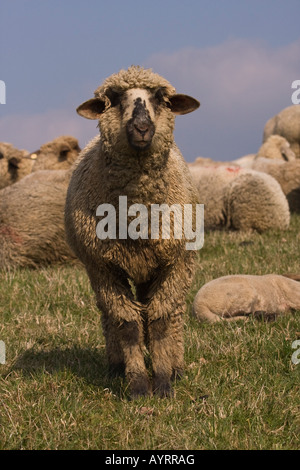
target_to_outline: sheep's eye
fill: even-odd
[[[114,107],[120,104],[120,94],[116,92],[112,91],[109,92],[108,97],[111,103],[111,107]]]
[[[69,151],[69,149],[64,149],[60,151],[60,153],[59,157],[61,160],[66,159]]]
[[[9,159],[9,161],[8,166],[9,170],[14,170],[19,167],[19,160],[15,157],[13,157]]]
[[[0,160],[4,158],[4,156],[2,152],[0,152]]]
[[[165,102],[164,98],[165,94],[165,90],[164,88],[160,88],[155,92],[155,96],[154,96],[156,100],[160,103],[161,103]]]

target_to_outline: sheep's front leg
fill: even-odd
[[[148,345],[152,359],[152,363],[154,376],[153,383],[153,391],[161,396],[166,396],[172,394],[171,383],[171,376],[181,375],[184,368],[184,349],[183,326],[183,317],[186,306],[186,296],[192,282],[194,265],[194,257],[187,253],[186,258],[172,268],[171,267],[160,273],[155,280],[146,284],[138,286],[137,293],[138,298],[145,306],[147,314],[147,327]]]
[[[90,277],[94,291],[96,292],[97,304],[102,313],[102,320],[103,330],[106,342],[106,351],[110,369],[114,370],[118,370],[123,367],[125,371],[126,378],[128,379],[131,393],[133,397],[150,393],[150,388],[148,376],[144,360],[143,347],[142,305],[134,300],[127,279],[119,273],[119,275],[109,270],[103,270],[96,282],[95,272]]]
[[[162,397],[172,395],[171,378],[182,375],[184,367],[184,351],[183,328],[183,318],[182,314],[176,314],[168,319],[162,318],[155,320],[149,324],[148,330],[149,338],[149,346],[152,358],[152,362],[154,375],[153,382],[153,392]]]

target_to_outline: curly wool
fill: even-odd
[[[283,137],[279,135],[274,134],[269,136],[267,140],[263,143],[255,157],[255,159],[262,157],[267,158],[272,160],[276,159],[284,161],[283,153],[288,161],[296,160],[296,155],[292,150],[288,141]]]
[[[261,232],[274,228],[287,229],[290,221],[290,215],[287,201],[277,181],[269,175],[249,169],[244,169],[234,166],[220,166],[190,166],[190,170],[194,182],[198,189],[200,202],[205,204],[205,229],[228,228],[239,230],[253,229]]]
[[[264,276],[246,275],[230,275],[218,278],[211,281],[202,286],[196,295],[193,304],[193,315],[201,322],[215,323],[224,320],[234,320],[245,319],[250,315],[254,315],[259,314],[260,316],[267,317],[285,314],[294,309],[300,309],[300,291],[299,276],[293,275],[282,276],[273,274],[263,275]]]
[[[291,161],[285,162],[278,160],[271,160],[264,158],[258,158],[254,163],[253,169],[257,171],[269,174],[279,183],[283,192],[288,200],[290,211],[300,213],[300,160],[298,159]]]
[[[0,191],[0,268],[29,267],[69,262],[74,262],[76,258],[66,242],[64,226],[64,209],[66,194],[72,170],[44,170],[29,174],[16,183],[7,187]],[[26,210],[22,209],[25,200]]]
[[[152,204],[165,204],[170,207],[174,204],[195,204],[199,201],[186,164],[174,142],[173,133],[175,117],[170,108],[164,105],[156,109],[154,121],[155,131],[149,149],[137,150],[129,144],[126,132],[127,118],[119,106],[111,106],[111,90],[119,92],[135,88],[155,89],[164,86],[168,97],[176,91],[166,80],[148,70],[132,66],[128,71],[121,71],[109,78],[95,91],[95,96],[105,102],[107,108],[99,116],[100,135],[92,140],[82,152],[74,170],[68,190],[65,213],[66,233],[71,247],[85,266],[101,312],[108,360],[111,368],[124,368],[133,396],[150,393],[149,379],[143,355],[144,335],[152,358],[153,380],[153,389],[162,395],[169,393],[171,375],[180,372],[184,366],[183,315],[185,308],[185,298],[192,281],[195,265],[196,253],[185,249],[185,239],[177,239],[171,234],[169,239],[151,237],[134,240],[129,237],[99,240],[97,236],[97,206],[104,204],[119,208],[119,196],[127,196],[127,207],[137,203],[142,204],[149,210]],[[134,298],[128,279],[135,286],[136,298]],[[119,230],[118,216],[115,222],[117,234]]]
[[[174,95],[176,91],[174,87],[165,79],[157,74],[153,73],[151,69],[147,69],[137,66],[132,66],[127,70],[122,70],[107,78],[103,83],[95,92],[95,97],[101,99],[105,104],[105,111],[99,118],[99,122],[98,126],[101,134],[101,147],[104,154],[104,157],[109,164],[116,167],[127,167],[127,172],[130,165],[133,169],[136,165],[137,156],[128,143],[125,126],[120,125],[122,118],[119,110],[111,105],[110,97],[112,92],[122,93],[132,88],[143,88],[153,90],[160,88],[164,89],[165,100],[168,101],[168,97]],[[152,142],[151,151],[146,150],[140,151],[138,159],[141,166],[150,171],[153,166],[162,166],[168,152],[174,141],[173,135],[175,122],[175,115],[167,108],[163,108],[156,124],[156,131]]]
[[[167,95],[168,96],[175,94],[176,90],[167,80],[152,71],[152,69],[145,69],[139,66],[132,66],[127,70],[121,70],[118,72],[105,79],[102,85],[97,88],[94,93],[95,97],[99,98],[104,101],[108,108],[111,104],[110,100],[107,95],[108,89],[118,93],[123,92],[132,88],[146,88],[154,90],[160,87],[164,88]]]
[[[16,148],[10,143],[0,142],[0,152],[3,157],[0,161],[0,189],[4,188],[18,181],[31,172],[33,167],[34,161],[29,158],[29,152],[25,150],[20,150]]]
[[[75,137],[67,135],[63,135],[48,142],[42,145],[39,150],[31,154],[31,158],[35,158],[32,170],[34,172],[42,170],[62,170],[69,169],[73,164],[79,155],[80,149],[78,141]],[[62,159],[61,154],[63,151],[67,152],[66,157]]]
[[[276,134],[286,138],[290,145],[297,158],[300,158],[300,105],[292,105],[282,110],[277,114],[268,120],[264,127],[263,138],[263,143],[267,140],[270,135]]]

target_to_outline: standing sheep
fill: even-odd
[[[183,319],[186,295],[191,283],[194,269],[195,251],[186,249],[184,237],[176,240],[173,233],[168,239],[152,236],[152,228],[148,222],[148,235],[134,239],[128,238],[121,220],[121,214],[116,220],[116,238],[109,236],[101,240],[96,236],[97,218],[97,206],[104,204],[110,208],[119,208],[119,196],[127,196],[127,205],[142,204],[147,210],[146,221],[153,204],[170,206],[177,203],[182,209],[184,204],[189,204],[196,209],[197,195],[185,162],[174,142],[173,134],[175,114],[186,114],[198,108],[200,102],[188,96],[175,94],[175,89],[164,79],[150,70],[133,66],[109,77],[95,92],[95,97],[80,105],[77,110],[82,117],[99,120],[100,136],[93,139],[83,151],[72,176],[67,196],[65,213],[66,231],[70,246],[85,266],[101,312],[109,365],[112,370],[125,370],[133,397],[150,393],[151,389],[143,355],[145,340],[151,354],[154,378],[153,391],[163,397],[171,393],[171,376],[181,373],[184,364]],[[136,298],[132,292],[129,281],[135,285]]]
[[[199,321],[212,323],[224,320],[232,320],[245,319],[250,315],[259,315],[265,317],[272,317],[275,315],[284,314],[294,309],[300,310],[300,282],[299,284],[300,276],[295,276],[290,279],[285,276],[271,274],[262,276],[250,275],[231,275],[218,278],[209,282],[202,286],[196,295],[193,304],[193,313]]]
[[[276,134],[281,136],[287,139],[290,144],[292,149],[296,156],[296,158],[300,158],[300,105],[292,105],[280,111],[279,113],[268,120],[264,128],[263,139],[263,143],[268,139],[270,135]]]
[[[18,181],[25,176],[31,172],[34,161],[26,150],[20,150],[15,148],[12,144],[8,143],[0,142],[0,189],[1,189]]]
[[[29,174],[18,182],[5,188],[0,191],[0,268],[31,267],[56,263],[73,262],[76,258],[66,241],[64,226],[64,209],[66,194],[72,170],[45,170]]]
[[[249,169],[244,169],[234,166],[218,166],[189,166],[193,180],[198,190],[200,203],[205,204],[205,229],[219,229],[226,228],[240,230],[254,229],[260,232],[271,229],[287,229],[290,221],[289,206],[278,182],[269,175]]]

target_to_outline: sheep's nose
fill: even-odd
[[[149,129],[149,126],[146,124],[135,124],[134,126],[137,132],[138,131],[142,136],[143,138],[148,131]]]

